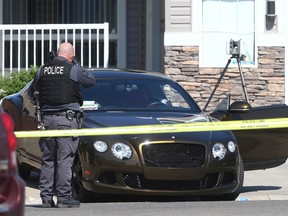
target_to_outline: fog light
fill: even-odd
[[[230,152],[235,152],[236,148],[236,144],[232,141],[229,141],[228,144],[228,148]]]
[[[103,152],[107,151],[108,147],[107,143],[106,143],[103,141],[95,141],[93,145],[95,149],[99,152],[103,153]]]
[[[212,149],[212,153],[215,159],[216,158],[218,159],[221,160],[225,157],[226,151],[226,150],[223,144],[219,143],[218,143],[214,144],[214,145]]]
[[[130,159],[132,155],[132,151],[130,147],[126,144],[122,143],[118,142],[120,143],[116,143],[112,146],[111,150],[114,156],[119,159],[122,160],[126,160]]]

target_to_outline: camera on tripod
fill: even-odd
[[[245,51],[245,43],[243,43],[244,47],[244,48],[241,52],[241,39],[237,41],[232,39],[231,40],[226,42],[226,53],[232,55],[228,60],[226,65],[213,90],[208,100],[203,109],[203,111],[207,111],[206,109],[212,98],[222,79],[227,70],[228,67],[231,62],[231,60],[235,58],[238,65],[238,68],[239,70],[242,83],[242,87],[243,89],[246,102],[249,103],[249,101],[245,83],[241,66],[241,62],[243,59],[244,61],[246,56],[243,51]],[[242,55],[241,53],[242,51]]]
[[[58,54],[54,51],[50,51],[48,54],[48,58],[49,62],[53,61],[53,60],[57,55]]]
[[[229,53],[227,54],[234,55],[240,55],[241,53],[241,40],[236,41],[231,39],[229,43],[229,51],[228,49]]]

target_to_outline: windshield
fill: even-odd
[[[118,79],[101,79],[96,81],[96,84],[90,88],[82,88],[83,100],[83,104],[82,108],[86,110],[96,110],[115,111],[113,110],[121,111],[134,110],[136,111],[141,110],[150,111],[154,110],[173,111],[184,111],[196,113],[201,112],[200,108],[183,88],[178,84],[174,82],[168,82],[161,80],[140,80]]]

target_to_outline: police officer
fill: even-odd
[[[58,55],[51,61],[40,68],[36,74],[32,86],[32,91],[39,91],[39,99],[42,116],[42,120],[44,125],[47,130],[75,129],[79,127],[79,122],[76,117],[79,112],[82,101],[80,90],[80,86],[86,87],[90,87],[95,84],[95,80],[93,76],[84,70],[78,65],[73,63],[74,55],[74,49],[71,43],[66,42],[61,44],[58,50]],[[78,144],[78,137],[50,137],[48,138],[41,138],[39,143],[42,153],[42,163],[39,183],[40,195],[43,207],[47,208],[54,207],[53,195],[57,197],[57,203],[56,207],[65,208],[80,207],[80,201],[73,199],[71,192],[71,180],[72,174],[71,169]]]

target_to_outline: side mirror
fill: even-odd
[[[249,112],[251,109],[252,108],[250,104],[245,101],[236,101],[232,103],[229,107],[229,111],[232,112]]]

